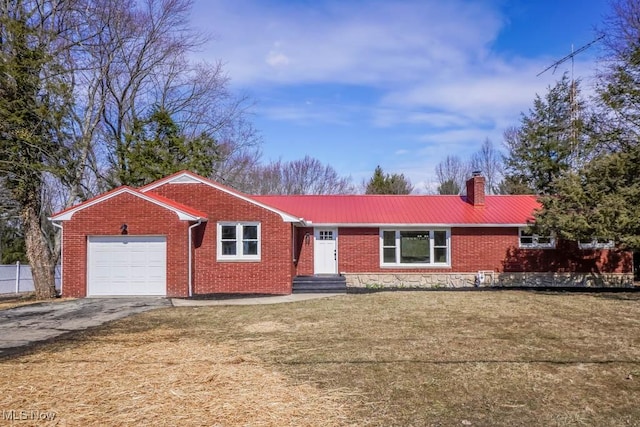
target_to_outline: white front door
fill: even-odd
[[[337,229],[315,228],[314,233],[314,274],[338,274],[337,261]]]

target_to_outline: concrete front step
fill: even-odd
[[[347,293],[346,279],[341,276],[299,276],[293,279],[293,293]]]
[[[293,294],[325,294],[323,293],[330,294],[346,294],[347,292],[346,286],[345,288],[325,289],[322,290],[318,289],[293,289]]]

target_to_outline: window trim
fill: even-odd
[[[406,228],[391,227],[389,228],[379,228],[379,260],[381,268],[451,268],[451,230],[448,228],[414,228],[416,227]],[[428,263],[400,263],[400,233],[404,231],[421,232],[428,232],[429,236],[429,260],[435,260],[435,241],[434,232],[443,230],[446,234],[446,249],[447,263],[437,263],[432,261]],[[395,250],[395,263],[389,263],[384,261],[384,248],[388,249],[393,247]],[[384,246],[384,232],[395,232],[394,246]]]
[[[257,262],[261,260],[261,223],[253,221],[222,221],[217,223],[217,233],[216,237],[217,253],[217,261],[244,262]],[[257,254],[253,255],[243,255],[243,230],[244,226],[257,226]],[[222,253],[222,226],[234,226],[236,230],[236,255],[226,255]]]
[[[613,240],[601,241],[597,238],[593,238],[590,242],[584,243],[578,240],[578,245],[579,249],[587,250],[596,249],[615,249],[615,243]]]
[[[523,233],[527,232],[527,227],[519,227],[518,232],[518,236],[519,248],[526,249],[556,249],[556,239],[554,235],[545,236],[541,236],[537,234],[533,233],[527,233],[526,237],[531,237],[533,243],[522,243]],[[549,243],[539,243],[539,238],[549,239]]]

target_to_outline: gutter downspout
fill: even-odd
[[[196,223],[188,227],[188,297],[192,297],[193,293],[192,272],[192,250],[193,252],[192,243],[192,230],[203,223],[203,218],[199,218]]]
[[[60,237],[60,267],[61,265],[60,272],[60,296],[64,295],[63,294],[63,286],[64,252],[64,243],[63,226],[55,221],[51,221],[52,225],[60,229],[61,234]],[[55,268],[54,270],[54,288],[55,286]]]

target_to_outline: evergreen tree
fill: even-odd
[[[365,194],[385,194],[384,192],[386,188],[386,182],[385,175],[380,165],[375,168],[373,175],[367,184]]]
[[[530,194],[534,194],[533,190],[530,187],[526,182],[522,181],[519,177],[515,176],[507,176],[496,186],[495,190],[495,194],[506,195],[515,195]]]
[[[413,191],[413,187],[409,180],[402,174],[385,174],[379,164],[374,171],[373,175],[367,184],[365,194],[409,194]]]
[[[599,238],[613,241],[627,248],[640,249],[640,179],[640,145],[636,144],[627,150],[602,156],[592,161],[577,173],[571,173],[556,183],[557,195],[542,197],[544,209],[536,215],[536,226],[543,230],[551,230],[561,237],[573,240]]]
[[[8,223],[0,223],[0,264],[13,264],[19,261],[22,263],[28,263],[26,252],[24,236],[21,234],[20,229],[13,221]]]
[[[438,194],[443,195],[457,195],[461,193],[461,189],[457,182],[453,179],[449,179],[438,186],[437,190]]]
[[[505,133],[505,144],[509,150],[505,160],[505,176],[510,182],[524,184],[529,191],[538,194],[554,194],[554,180],[579,167],[587,160],[590,152],[590,140],[585,134],[584,103],[579,96],[578,82],[571,82],[566,74],[554,86],[549,88],[544,98],[536,95],[533,108],[526,114],[522,114],[520,127]]]
[[[204,176],[210,176],[213,171],[213,164],[217,159],[217,149],[215,141],[205,133],[195,138],[187,138],[166,110],[157,107],[147,119],[134,121],[133,129],[127,138],[126,150],[120,156],[125,160],[120,166],[118,180],[124,185],[141,186],[181,170],[185,169]]]
[[[611,239],[623,247],[640,250],[640,242],[640,166],[640,6],[637,0],[620,0],[612,4],[613,15],[605,21],[607,26],[605,40],[607,47],[606,63],[608,68],[600,75],[597,87],[601,110],[597,121],[596,136],[606,149],[596,152],[596,157],[581,168],[556,182],[557,196],[542,198],[543,209],[536,217],[537,228],[554,231],[560,236],[572,239],[595,238]]]

